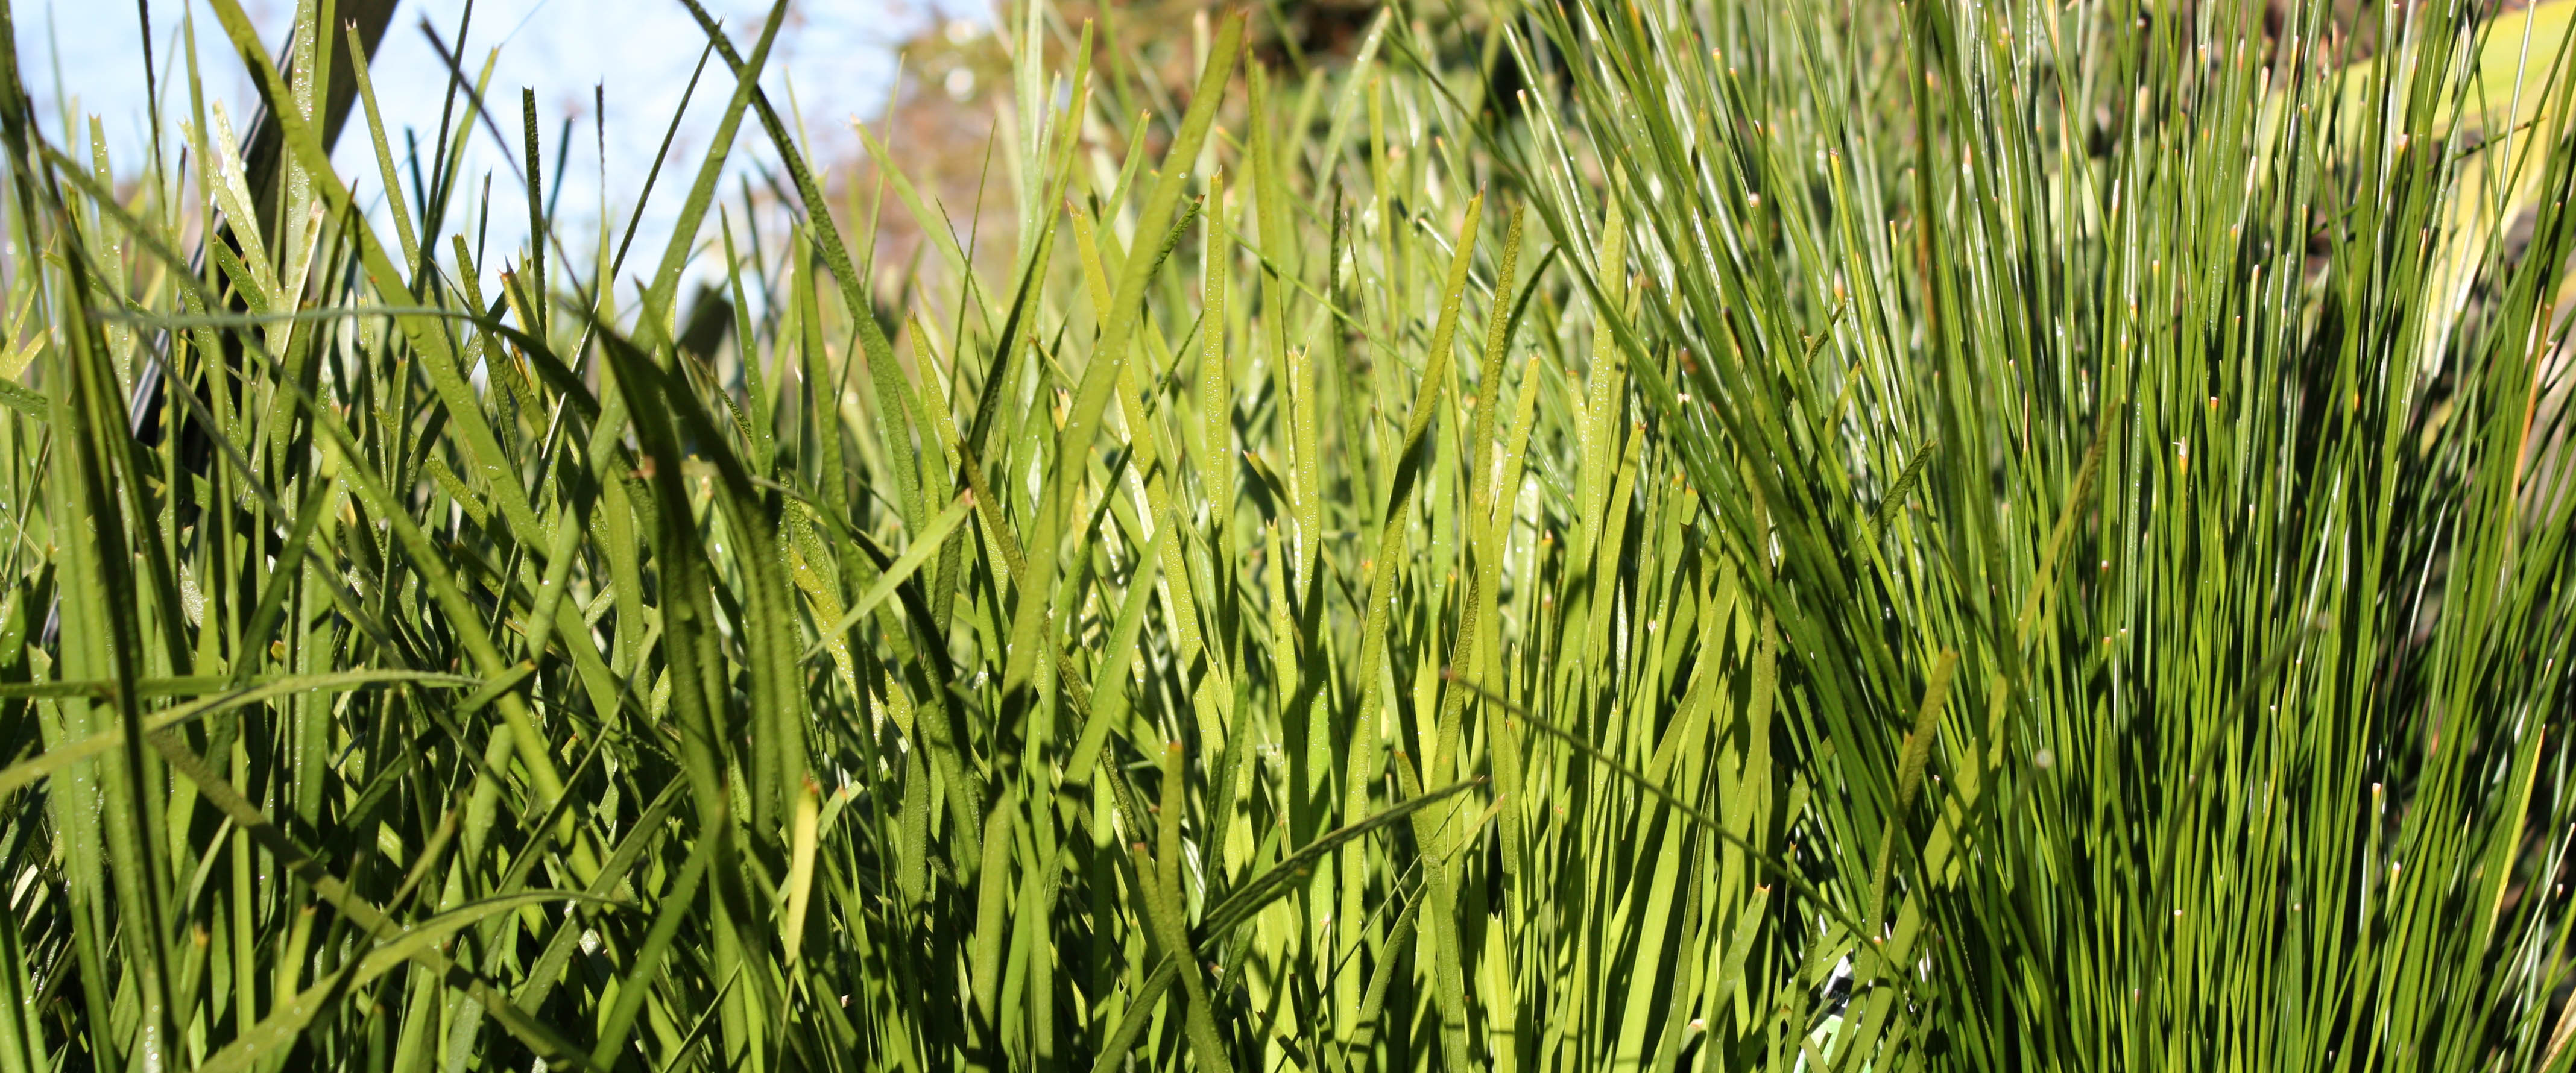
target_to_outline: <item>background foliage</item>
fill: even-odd
[[[711,36],[699,92],[727,102],[717,145],[605,183],[683,205],[665,249],[549,220],[546,118],[486,84],[458,93],[438,141],[387,133],[327,2],[306,1],[283,77],[233,0],[211,2],[239,55],[174,57],[149,161],[57,142],[6,70],[7,332],[0,437],[1,1070],[369,1068],[1614,1069],[2562,1069],[2568,1067],[2572,459],[2566,449],[2570,6],[1852,2],[1389,7],[1310,39],[1295,5],[1121,27],[1034,2],[1005,11],[992,153],[973,205],[922,193],[876,130],[870,179],[833,198],[754,79],[787,16]],[[282,137],[278,182],[252,183],[198,72],[238,61],[252,69]],[[377,168],[335,173],[313,116],[327,79],[355,85]],[[455,148],[474,125],[521,140],[518,176],[461,176]],[[753,142],[776,154],[769,190],[722,190],[724,160]],[[493,214],[526,214],[533,246],[483,246]],[[875,255],[888,220],[923,238],[900,260]]]

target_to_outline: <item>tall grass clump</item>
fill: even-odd
[[[1388,6],[1341,48],[1300,48],[1292,3],[1155,27],[1030,0],[996,15],[1009,72],[980,199],[951,204],[872,126],[863,169],[826,169],[758,79],[791,11],[708,33],[696,94],[723,109],[712,147],[592,181],[676,219],[668,244],[553,216],[565,156],[533,100],[460,75],[442,132],[385,130],[353,27],[306,0],[279,61],[233,0],[209,2],[237,54],[161,56],[147,158],[111,160],[98,123],[37,113],[3,18],[7,332],[0,349],[0,1071],[207,1069],[2565,1070],[2576,1064],[2568,856],[2576,847],[2576,458],[2567,447],[2576,177],[2569,0],[2510,10],[2479,2],[1810,0]],[[247,68],[279,151],[248,155],[200,85]],[[333,91],[356,94],[347,136],[373,166],[332,168]],[[511,174],[464,174],[466,138],[509,142]],[[527,221],[523,247],[486,245],[492,217]]]

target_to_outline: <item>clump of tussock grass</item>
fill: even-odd
[[[1044,3],[1004,13],[1012,67],[985,213],[925,198],[872,131],[878,188],[839,214],[757,77],[788,14],[710,40],[718,142],[654,172],[678,226],[659,251],[565,228],[545,211],[543,116],[484,85],[453,97],[454,132],[520,130],[522,190],[460,174],[455,140],[395,154],[357,59],[329,70],[329,4],[304,4],[283,76],[232,0],[213,2],[280,131],[274,183],[227,152],[186,55],[147,161],[115,161],[32,112],[15,66],[0,81],[11,251],[0,451],[1,1068],[1213,1068],[2566,1068],[2571,600],[2566,393],[2570,3],[2500,13],[2456,5],[1564,5],[1380,14],[1347,55],[1247,60],[1243,14],[1161,42],[1070,24]],[[340,175],[323,152],[326,79],[349,79],[377,166]],[[723,192],[725,161],[756,146],[776,161],[773,199]],[[917,261],[879,265],[870,238],[893,215],[930,239]],[[478,249],[464,220],[525,212],[529,247]],[[715,301],[677,302],[693,259],[720,264]]]

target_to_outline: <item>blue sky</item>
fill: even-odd
[[[520,89],[533,89],[539,108],[549,171],[555,164],[554,140],[566,115],[576,120],[558,216],[579,235],[597,226],[603,162],[592,87],[604,84],[609,100],[605,129],[606,203],[621,228],[706,40],[678,0],[475,0],[463,53],[471,72],[497,47],[491,97],[511,144],[505,148],[477,125],[464,169],[473,188],[490,172],[496,202],[521,205],[504,153],[517,154]],[[792,4],[762,84],[783,108],[791,88],[817,162],[846,160],[858,150],[849,117],[878,118],[895,68],[894,47],[909,37],[960,19],[988,20],[979,0],[799,0]],[[67,100],[84,128],[95,116],[118,171],[131,174],[145,161],[147,100],[140,17],[134,0],[0,0],[13,3],[23,70],[52,136],[86,158],[89,138],[67,139],[57,125]],[[420,25],[426,17],[452,47],[465,0],[404,0],[370,69],[396,158],[403,155],[402,127],[416,127],[424,155],[436,138],[448,76]],[[193,17],[198,62],[209,98],[223,100],[236,128],[246,128],[255,109],[249,81],[205,0],[149,0],[154,63],[178,75],[182,20]],[[665,232],[733,86],[718,58],[698,87],[637,240],[638,250],[658,250],[657,222]],[[751,0],[702,0],[746,48],[769,7]],[[361,117],[355,114],[335,153],[343,174],[372,178],[377,172]],[[293,0],[239,0],[275,52],[294,13]],[[489,243],[500,251],[524,240],[524,214],[495,209]],[[164,86],[165,123],[174,147],[187,99]],[[747,122],[736,147],[767,153],[756,125]]]

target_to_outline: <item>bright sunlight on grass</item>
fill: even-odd
[[[149,17],[219,21],[235,52],[161,57],[147,157],[111,160],[101,127],[33,109],[12,23],[0,19],[6,239],[0,438],[0,1073],[84,1070],[1976,1070],[2565,1070],[2575,1065],[2576,455],[2570,445],[2576,2],[2253,0],[1659,0],[1336,7],[1344,33],[1306,33],[1312,2],[1204,11],[1022,0],[996,15],[1007,68],[978,199],[921,183],[892,127],[862,127],[865,163],[809,159],[791,105],[754,87],[796,11],[705,28],[710,56],[691,93],[723,106],[715,144],[589,181],[678,222],[668,244],[553,216],[561,117],[467,67],[440,131],[385,129],[355,9],[382,32],[386,0],[304,0],[291,42],[259,41],[238,0],[164,3]],[[200,90],[245,68],[268,105],[264,142]],[[513,172],[464,174],[461,145],[509,142]],[[338,134],[374,164],[333,170]],[[495,216],[538,240],[488,245]]]

